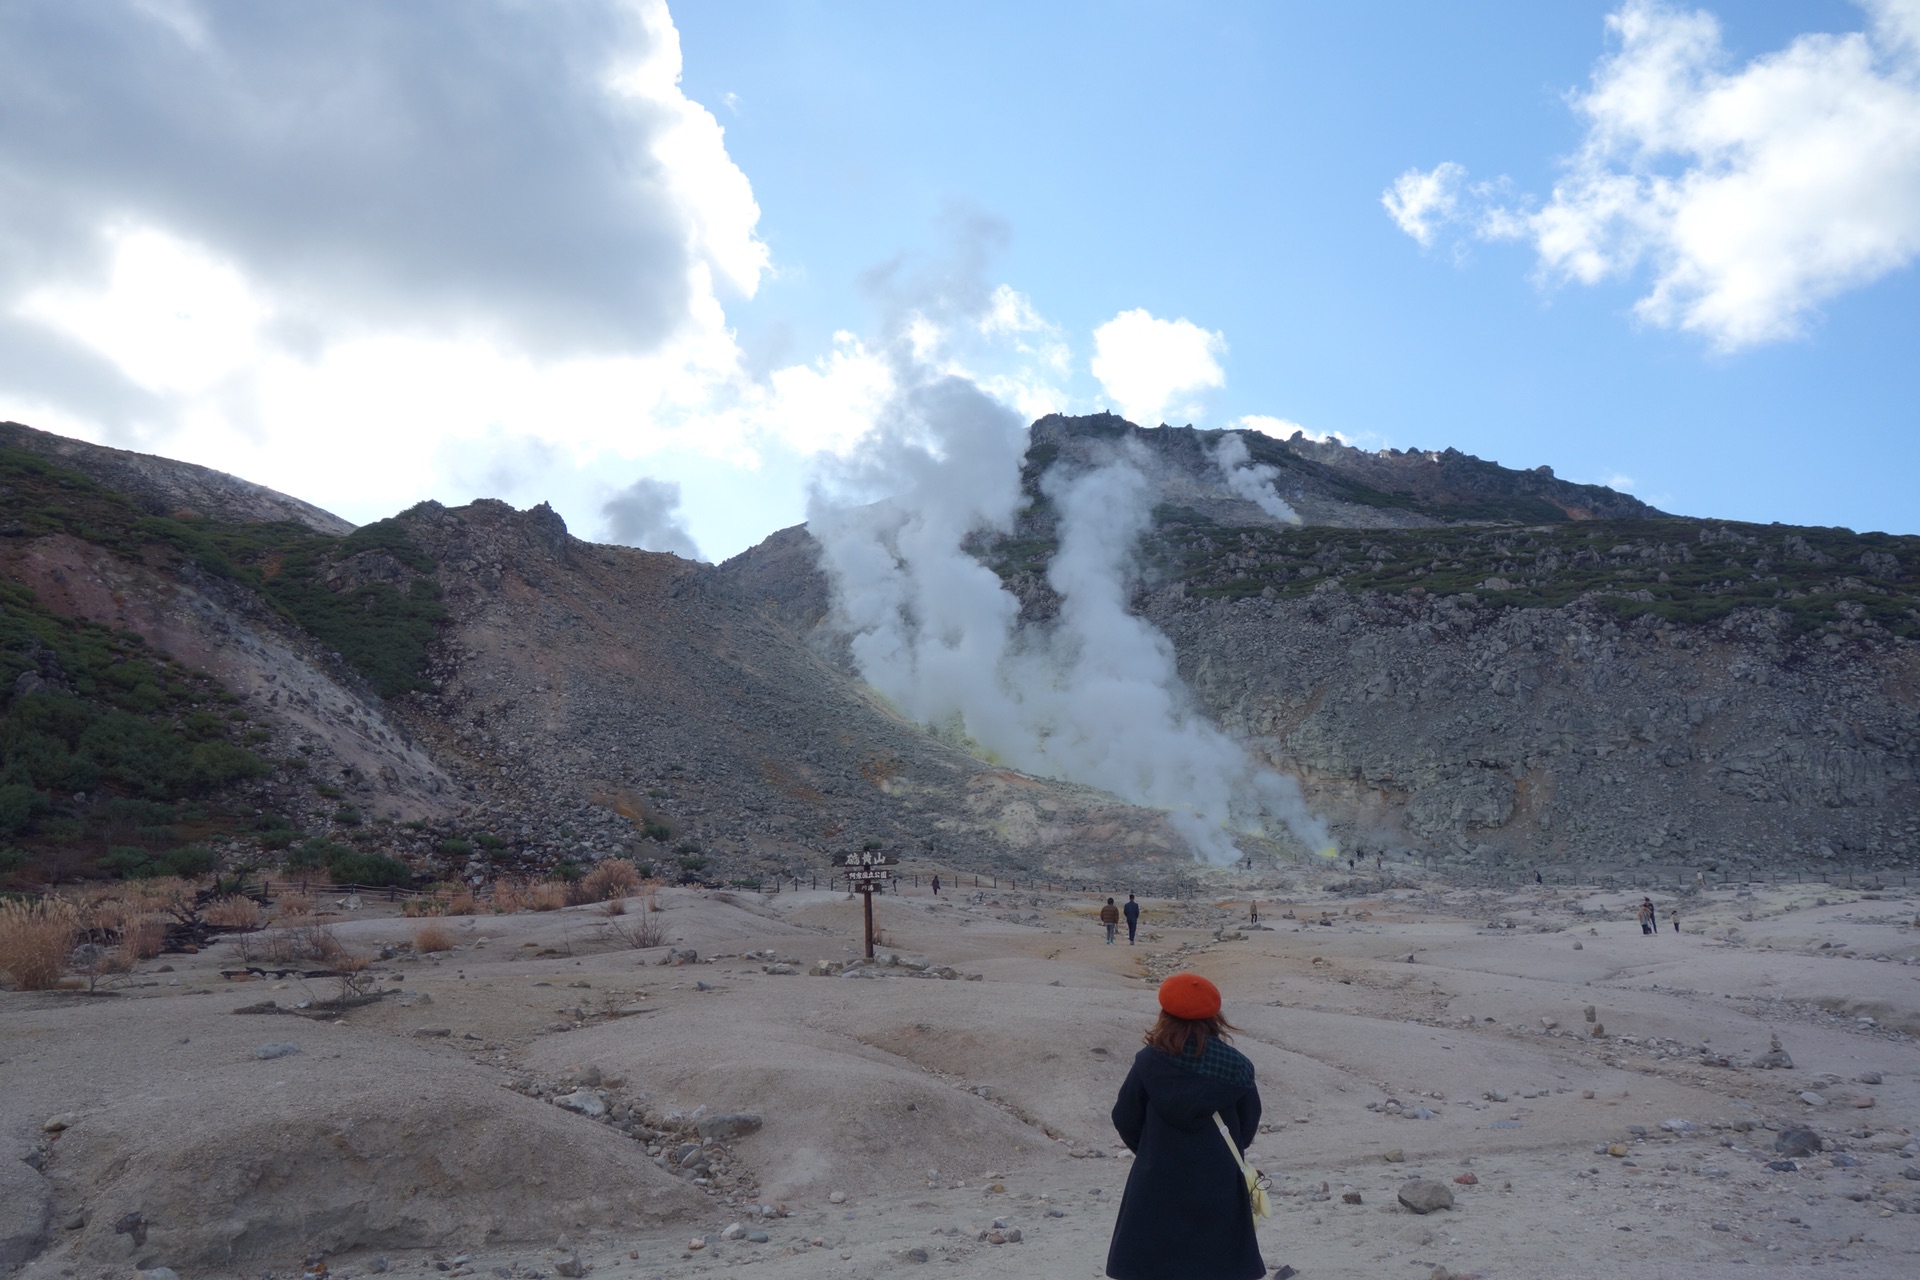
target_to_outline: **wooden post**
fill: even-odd
[[[864,901],[865,931],[865,955],[870,961],[875,955],[874,921],[872,904],[873,894],[870,884],[862,894]]]

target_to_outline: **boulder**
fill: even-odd
[[[1807,1156],[1823,1150],[1824,1142],[1820,1135],[1809,1129],[1801,1128],[1792,1128],[1781,1131],[1774,1140],[1773,1149],[1778,1154],[1791,1158]]]
[[[1440,1209],[1450,1209],[1454,1202],[1453,1194],[1445,1184],[1424,1179],[1411,1179],[1400,1187],[1397,1196],[1400,1203],[1413,1212],[1424,1215]]]
[[[702,1117],[696,1124],[696,1130],[703,1139],[726,1140],[746,1135],[757,1131],[763,1126],[763,1119],[760,1115],[751,1113],[719,1113]]]

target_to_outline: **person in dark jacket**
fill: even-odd
[[[1259,1251],[1245,1178],[1213,1116],[1218,1113],[1242,1153],[1253,1142],[1262,1111],[1250,1060],[1228,1044],[1218,988],[1196,973],[1170,975],[1158,990],[1161,1015],[1135,1058],[1112,1113],[1116,1130],[1134,1156],[1110,1245],[1105,1275],[1116,1280],[1256,1280],[1268,1273]]]
[[[1130,893],[1129,900],[1121,910],[1127,924],[1130,946],[1135,944],[1139,918],[1141,909],[1134,895]]]

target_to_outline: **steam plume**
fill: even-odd
[[[817,488],[808,514],[861,675],[905,713],[924,724],[960,731],[991,755],[1023,771],[1101,787],[1133,803],[1160,808],[1202,859],[1223,864],[1239,858],[1234,831],[1258,831],[1275,818],[1308,848],[1323,852],[1330,842],[1292,780],[1262,768],[1193,707],[1166,637],[1128,610],[1138,541],[1148,528],[1157,490],[1137,461],[1124,453],[1078,475],[1056,466],[1041,483],[1059,513],[1059,547],[1047,575],[1061,602],[1058,621],[1048,629],[1020,628],[1019,603],[992,571],[964,549],[970,534],[1010,531],[1024,501],[1018,484],[1027,430],[1011,412],[963,377],[929,377],[902,362],[902,389],[883,413],[860,460],[833,478],[839,497]],[[889,490],[893,496],[862,505],[848,495]]]
[[[1301,518],[1279,495],[1273,482],[1280,472],[1270,465],[1252,463],[1243,435],[1239,433],[1229,433],[1223,436],[1215,451],[1214,457],[1230,489],[1239,496],[1254,503],[1270,516],[1289,524],[1301,524]]]

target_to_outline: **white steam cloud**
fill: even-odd
[[[1291,524],[1301,524],[1301,518],[1280,496],[1274,484],[1278,469],[1266,464],[1253,464],[1243,435],[1231,432],[1222,438],[1213,455],[1230,489],[1240,497],[1256,504],[1267,514],[1280,521]]]
[[[1134,458],[1123,454],[1078,475],[1056,466],[1041,483],[1058,512],[1059,547],[1047,575],[1061,602],[1057,622],[1046,628],[1021,627],[1018,602],[993,571],[964,549],[973,534],[1011,531],[1023,504],[1019,474],[1027,443],[1023,421],[965,377],[935,376],[901,353],[898,390],[859,456],[836,477],[843,491],[891,496],[863,504],[816,489],[809,517],[856,664],[869,682],[916,722],[963,734],[992,756],[1022,771],[1100,787],[1132,803],[1160,808],[1202,859],[1223,864],[1239,859],[1235,831],[1262,832],[1273,819],[1316,852],[1330,845],[1324,825],[1307,810],[1296,782],[1262,767],[1194,708],[1167,638],[1128,609],[1139,539],[1149,526],[1157,489]]]

